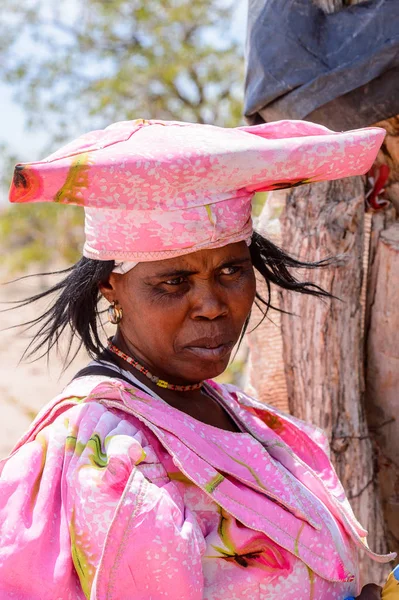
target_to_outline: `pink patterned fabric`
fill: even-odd
[[[285,188],[315,181],[336,179],[366,173],[371,166],[385,135],[385,130],[373,127],[341,133],[333,132],[320,125],[299,121],[283,121],[248,127],[225,129],[213,126],[174,122],[136,120],[116,123],[104,130],[91,132],[77,139],[42,161],[17,165],[10,193],[10,202],[53,202],[84,205],[86,215],[84,255],[98,260],[148,261],[171,257],[207,248],[214,248],[250,238],[252,232],[251,202],[254,192]]]
[[[224,406],[240,421],[247,433],[232,433],[204,424],[121,381],[97,376],[77,379],[39,415],[12,455],[0,465],[0,598],[18,600],[159,600],[166,597],[170,600],[343,600],[358,593],[357,548],[361,547],[373,558],[383,563],[394,556],[376,556],[366,546],[364,530],[355,519],[326,453],[327,443],[321,431],[259,403],[230,386],[211,384],[219,393]]]

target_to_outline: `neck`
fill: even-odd
[[[184,392],[178,392],[165,388],[161,388],[154,383],[139,371],[124,360],[107,349],[100,357],[113,363],[122,369],[130,373],[141,383],[169,404],[180,410],[184,410],[184,406],[194,401],[199,401],[204,397],[201,389]]]
[[[180,393],[187,392],[191,392],[197,389],[201,388],[203,382],[187,382],[179,381],[160,371],[145,360],[139,351],[119,332],[119,333],[109,340],[108,350],[113,355],[119,359],[120,363],[124,365],[133,374],[148,385],[153,384],[156,390],[165,389]]]
[[[179,392],[159,387],[139,371],[118,356],[108,351],[106,357],[123,369],[132,373],[136,378],[160,397],[169,405],[201,421],[225,430],[234,431],[241,431],[219,404],[206,393],[206,387],[186,392]],[[129,350],[126,344],[123,345],[123,338],[119,337],[119,342],[122,346],[121,350],[128,354]],[[114,340],[115,346],[117,340],[116,335]]]

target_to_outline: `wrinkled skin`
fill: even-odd
[[[118,336],[123,339],[134,355],[153,372],[174,383],[186,384],[217,376],[226,369],[234,345],[238,340],[243,326],[252,306],[255,293],[255,278],[248,247],[244,241],[217,249],[204,250],[176,258],[139,264],[125,275],[112,273],[108,281],[100,289],[109,302],[115,301],[123,308],[123,318],[118,329]],[[227,343],[226,352],[219,355],[200,356],[189,349],[193,346],[207,345],[196,341],[202,338],[215,339],[214,345]]]
[[[123,309],[123,317],[113,341],[121,350],[133,356],[153,374],[171,383],[185,385],[216,377],[222,373],[228,365],[233,348],[239,338],[254,301],[256,285],[254,272],[248,247],[244,241],[217,249],[205,250],[171,259],[141,263],[124,275],[112,273],[107,281],[100,286],[100,291],[109,302],[115,302]],[[199,390],[184,393],[161,389],[132,367],[131,372],[173,406],[202,421],[221,428],[236,431],[236,427],[222,408]],[[127,369],[127,364],[119,361],[120,365]]]

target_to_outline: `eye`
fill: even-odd
[[[176,277],[172,279],[167,280],[164,282],[166,285],[177,286],[182,284],[187,280],[182,276],[178,277]]]
[[[223,276],[224,275],[230,276],[236,274],[240,269],[240,267],[236,266],[225,266],[227,267],[223,267],[220,272]]]

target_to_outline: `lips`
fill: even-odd
[[[218,334],[220,335],[204,337],[193,340],[185,346],[185,349],[196,356],[204,360],[219,360],[231,353],[235,342],[226,336]]]

